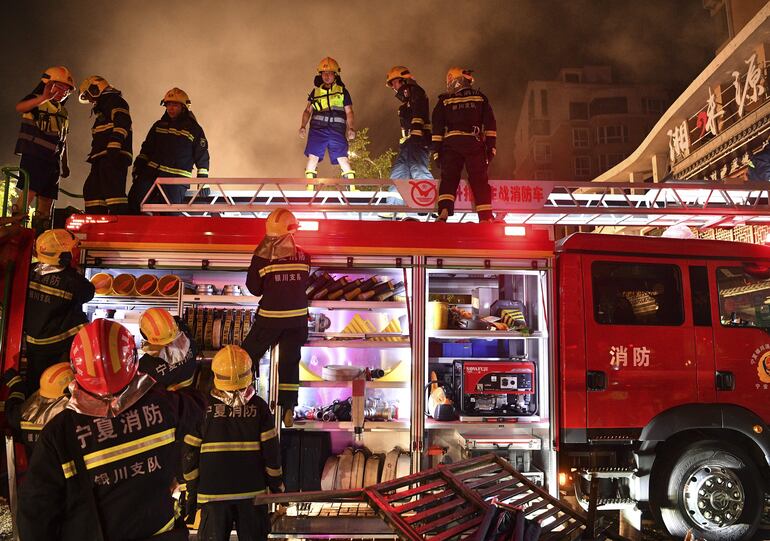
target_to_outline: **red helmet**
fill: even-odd
[[[137,372],[138,363],[136,358],[134,337],[126,328],[115,322],[104,319],[97,319],[78,331],[72,344],[70,355],[75,374],[75,379],[84,390],[97,395],[108,395],[117,393],[129,384]]]

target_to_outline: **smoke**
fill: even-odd
[[[4,53],[0,73],[5,84],[0,92],[0,117],[4,129],[0,137],[0,157],[3,163],[18,163],[12,154],[19,123],[13,105],[34,87],[43,68],[61,63],[71,68],[77,82],[92,74],[102,75],[123,93],[132,111],[135,156],[151,124],[162,115],[161,96],[174,85],[186,90],[210,144],[212,177],[299,177],[304,169],[304,143],[296,135],[318,61],[329,54],[342,65],[342,77],[352,95],[357,127],[369,127],[374,153],[398,145],[397,103],[384,81],[386,70],[397,63],[407,65],[427,91],[433,106],[451,64],[473,67],[478,85],[489,97],[498,118],[498,156],[491,175],[502,179],[512,175],[513,134],[527,79],[553,79],[561,67],[609,62],[629,82],[661,82],[677,92],[686,86],[712,58],[715,44],[710,35],[711,21],[700,0],[651,0],[646,2],[517,0],[349,2],[309,1],[274,2],[225,0],[214,2],[188,0],[101,2],[90,0],[70,0],[66,2],[3,3],[0,14],[5,22],[0,44]],[[89,166],[83,161],[90,147],[90,108],[71,98],[67,105],[71,116],[70,155],[72,178],[61,181],[64,189],[80,193]],[[319,172],[323,175],[338,175],[325,161]],[[62,197],[59,206],[71,201]]]

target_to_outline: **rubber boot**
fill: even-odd
[[[448,217],[449,213],[447,209],[442,209],[442,210],[435,220],[437,222],[447,222]]]

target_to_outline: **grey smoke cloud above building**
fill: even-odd
[[[516,117],[527,79],[553,79],[561,67],[609,63],[623,81],[666,84],[674,97],[708,64],[721,37],[715,36],[710,18],[701,0],[591,1],[512,0],[440,1],[435,0],[330,2],[326,0],[274,2],[226,0],[220,1],[123,1],[70,0],[27,2],[5,1],[0,7],[4,30],[0,35],[2,87],[0,91],[0,162],[17,164],[13,151],[19,120],[13,105],[35,86],[43,68],[61,63],[72,70],[77,82],[92,74],[102,75],[124,93],[133,114],[135,155],[151,124],[164,112],[158,101],[174,85],[189,92],[195,113],[210,140],[212,177],[300,177],[304,169],[303,142],[296,135],[318,61],[327,54],[337,59],[353,99],[357,126],[370,128],[373,152],[397,145],[398,125],[392,91],[384,86],[385,73],[393,64],[407,64],[434,101],[442,89],[447,68],[456,64],[474,68],[478,86],[489,96],[498,117],[498,157],[491,174],[497,178],[511,177],[512,149]],[[90,143],[90,108],[73,97],[67,102],[71,117],[70,156],[73,177],[62,182],[62,188],[79,193],[89,166],[84,162]],[[325,163],[320,175],[337,174]]]

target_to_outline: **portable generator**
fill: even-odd
[[[456,401],[460,408],[461,416],[498,418],[530,416],[537,414],[535,367],[534,363],[525,360],[508,362],[469,360],[454,360],[453,371]]]

